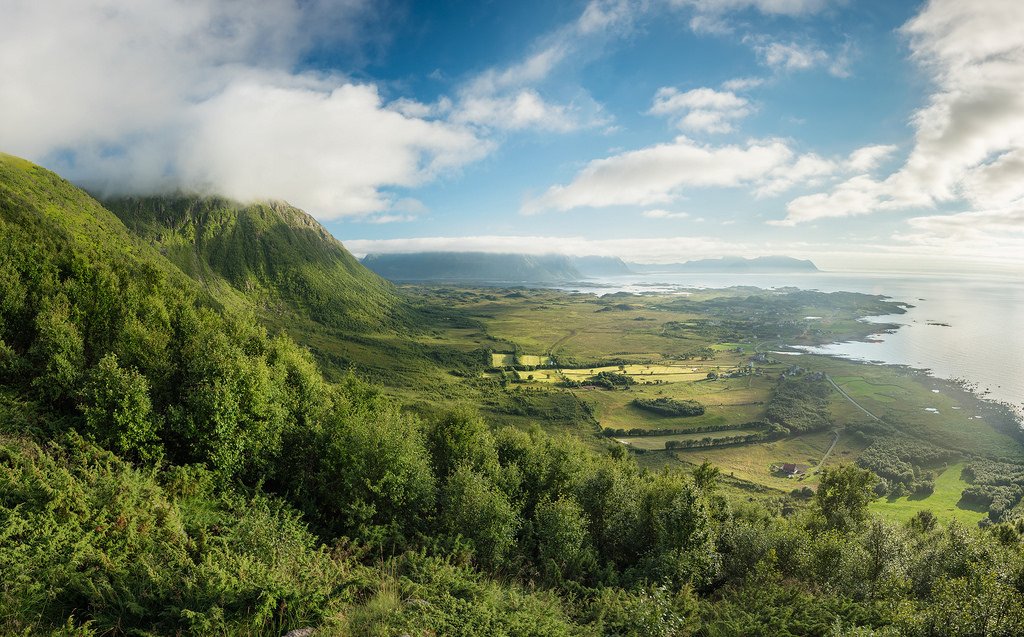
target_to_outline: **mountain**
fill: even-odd
[[[405,310],[392,285],[363,266],[310,215],[282,201],[267,201],[245,204],[220,197],[174,196],[120,198],[103,202],[132,231],[150,244],[227,306],[237,305],[242,298],[271,314],[306,314],[322,324],[356,330],[377,329],[402,323]]]
[[[584,256],[505,254],[477,252],[423,252],[402,254],[368,254],[361,263],[381,276],[394,281],[449,281],[499,283],[554,283],[572,281],[593,277],[630,274],[632,270],[618,257]]]
[[[621,258],[616,257],[594,256],[583,256],[581,257],[570,257],[570,260],[576,269],[586,277],[597,277],[626,275],[634,273]]]
[[[753,258],[733,257],[727,257],[689,261],[682,263],[660,264],[649,264],[629,263],[628,266],[639,272],[683,272],[706,273],[806,273],[819,271],[813,262],[785,256],[766,256]]]
[[[394,281],[449,281],[507,283],[548,283],[577,280],[584,277],[569,257],[558,255],[537,256],[518,254],[499,254],[475,252],[425,252],[404,254],[368,254],[361,263],[379,275]]]

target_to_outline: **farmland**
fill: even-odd
[[[449,329],[434,328],[431,339],[462,352],[486,351],[475,379],[437,378],[448,395],[476,395],[493,422],[526,426],[539,420],[544,428],[576,433],[591,447],[617,443],[638,456],[644,466],[695,465],[708,460],[733,480],[782,493],[805,487],[816,488],[821,463],[855,463],[871,442],[902,436],[954,452],[961,462],[976,457],[1024,463],[1024,449],[1005,413],[950,382],[939,381],[909,369],[865,364],[808,353],[793,347],[866,336],[879,328],[856,320],[863,315],[899,313],[899,306],[874,296],[744,288],[693,291],[690,295],[594,295],[545,290],[413,286],[404,291],[428,305],[447,304],[461,319]],[[928,498],[908,494],[877,500],[871,507],[898,520],[926,507],[941,517],[976,522],[985,514],[955,506],[960,492],[969,485],[955,472],[922,466],[920,470],[937,471],[935,490]],[[771,402],[782,382],[804,387],[833,382],[842,392],[826,385],[825,416],[807,425],[772,420]],[[636,402],[660,400],[701,404],[702,414],[674,415],[639,408]],[[807,467],[797,475],[785,476],[770,469],[785,462]]]

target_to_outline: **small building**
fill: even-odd
[[[806,472],[808,466],[794,463],[784,463],[775,467],[777,471],[787,477],[794,477],[802,475]]]

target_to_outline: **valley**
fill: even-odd
[[[454,393],[468,396],[478,392],[488,418],[500,423],[520,423],[524,414],[543,414],[546,426],[558,431],[571,431],[596,448],[604,438],[622,444],[647,467],[693,467],[707,460],[733,479],[737,491],[767,489],[778,496],[816,485],[822,465],[861,461],[863,450],[905,437],[951,452],[942,462],[903,458],[919,472],[937,473],[936,493],[883,494],[871,507],[878,514],[905,520],[908,511],[930,509],[943,520],[982,521],[985,511],[961,500],[960,493],[969,486],[945,466],[984,458],[1024,464],[1024,441],[1010,412],[978,398],[956,384],[904,368],[867,364],[807,353],[791,346],[868,338],[879,326],[858,321],[867,315],[900,313],[900,305],[871,295],[743,288],[695,291],[686,296],[653,294],[597,296],[544,289],[451,287],[424,285],[402,285],[399,290],[422,303],[443,306],[480,325],[476,331],[436,328],[438,341],[465,352],[484,351],[478,370]],[[801,395],[789,415],[772,407],[781,383],[820,385],[827,409],[808,415]],[[700,415],[672,416],[638,408],[637,400],[693,401],[704,407]],[[798,475],[785,476],[770,467],[790,463],[809,467]],[[553,410],[551,405],[574,399],[583,410]],[[602,382],[602,375],[622,384]]]

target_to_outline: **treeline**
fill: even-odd
[[[757,428],[771,429],[771,424],[764,421],[756,421],[748,423],[718,424],[697,426],[682,428],[659,428],[655,429],[639,428],[626,429],[622,428],[604,428],[601,433],[608,437],[624,437],[659,436],[710,432]]]
[[[861,439],[870,440],[870,444],[857,459],[858,465],[872,471],[881,478],[876,488],[876,494],[899,497],[907,493],[930,494],[934,489],[934,472],[926,469],[934,469],[957,458],[958,454],[950,450],[938,447],[927,442],[908,437],[891,434],[887,435],[871,435],[862,430],[856,433]]]
[[[697,401],[693,400],[678,400],[668,397],[653,398],[655,399],[643,398],[638,398],[631,401],[632,405],[640,409],[669,417],[684,417],[704,415],[705,409],[703,405]]]
[[[607,389],[625,389],[636,384],[635,379],[624,373],[608,371],[602,371],[581,381],[575,381],[567,378],[558,385],[571,388],[587,386],[597,387]]]
[[[675,449],[686,449],[712,447],[746,444],[768,440],[770,435],[766,432],[758,432],[749,434],[714,437],[708,436],[698,439],[672,440],[666,441],[665,448],[670,450]]]
[[[985,460],[976,460],[969,463],[964,470],[964,477],[973,484],[963,492],[963,499],[968,503],[987,507],[988,522],[996,523],[1019,517],[1011,513],[1024,496],[1024,466]]]
[[[801,433],[825,429],[833,426],[834,422],[829,411],[829,399],[832,389],[830,384],[823,380],[807,378],[782,378],[775,388],[766,408],[766,420],[786,428],[793,433]]]

